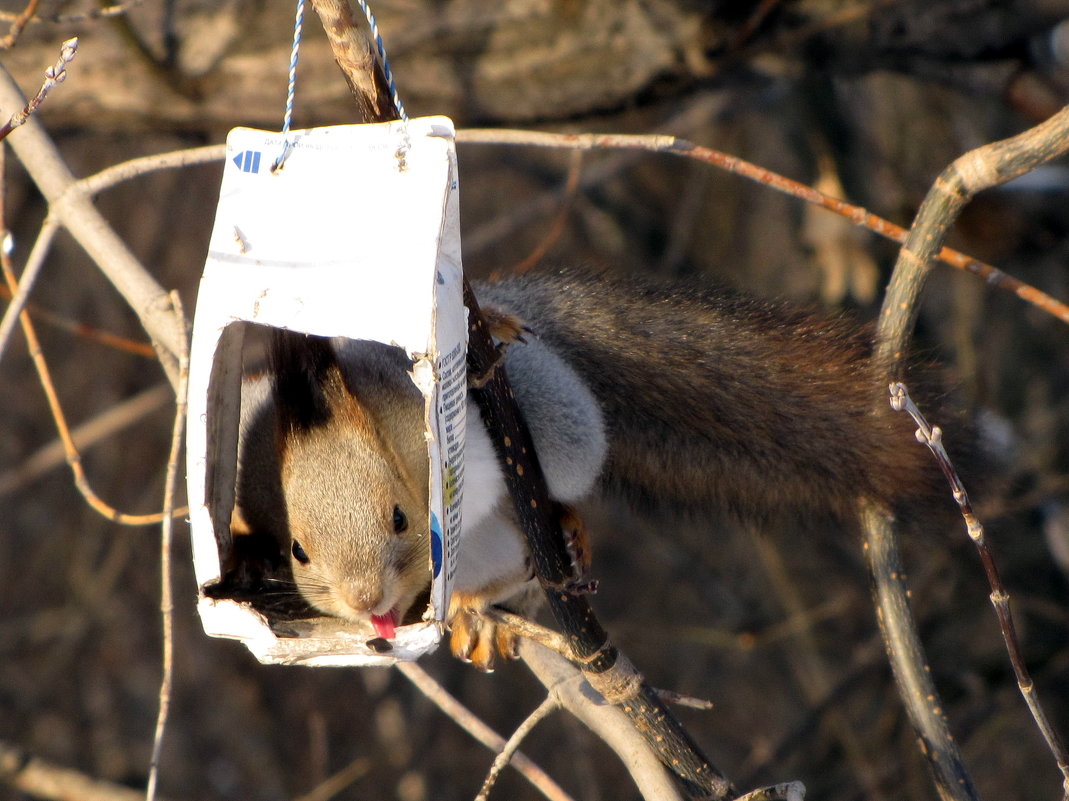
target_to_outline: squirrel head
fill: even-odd
[[[354,369],[341,363],[329,339],[278,331],[272,347],[272,369],[278,428],[279,465],[289,533],[288,554],[296,586],[306,601],[325,613],[350,620],[371,621],[380,635],[389,637],[429,582],[428,467],[422,428],[422,398],[403,370],[396,381],[386,381],[378,374],[393,357],[373,361],[374,369]]]

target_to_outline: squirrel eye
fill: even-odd
[[[303,565],[307,565],[311,560],[301,545],[297,540],[293,540],[291,549],[293,557],[300,563]]]
[[[398,506],[395,506],[393,510],[393,526],[395,533],[399,534],[405,531],[408,526],[407,518],[403,512]]]

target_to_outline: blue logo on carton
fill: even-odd
[[[250,173],[258,173],[260,168],[261,158],[261,151],[246,150],[236,155],[233,159],[234,163],[244,172]]]
[[[437,578],[441,570],[443,553],[443,547],[441,526],[436,515],[432,511],[431,516],[431,550],[433,570],[433,577]]]

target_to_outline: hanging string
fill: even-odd
[[[299,50],[302,39],[305,0],[297,0],[296,7],[293,41],[288,74],[287,95],[283,123],[281,132],[284,142],[282,151],[271,168],[272,173],[282,167],[292,147],[289,137],[292,121],[295,97],[296,77]],[[376,44],[378,54],[391,98],[399,117],[404,123],[408,123],[408,115],[399,95],[381,34],[378,28],[377,21],[366,0],[357,0],[366,17]],[[407,127],[406,125],[405,141],[398,153],[399,162],[404,166],[404,154],[408,147]]]
[[[296,7],[293,42],[288,73],[287,96],[281,133],[284,141],[282,152],[271,168],[273,172],[282,166],[289,154],[291,147],[289,136],[292,121],[295,97],[296,77],[299,50],[303,34],[303,25],[305,0],[297,0]]]
[[[378,53],[391,96],[391,98],[401,120],[407,122],[408,116],[397,89],[381,35],[378,28],[376,20],[366,0],[357,0],[367,18],[371,31],[376,43]]]

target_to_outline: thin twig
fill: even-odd
[[[13,114],[9,120],[0,129],[0,141],[7,137],[14,129],[24,124],[38,107],[43,103],[52,89],[67,78],[66,65],[70,63],[77,53],[78,41],[77,36],[63,42],[60,49],[60,56],[56,62],[45,70],[45,80],[35,96],[27,102],[23,108]]]
[[[495,758],[479,792],[476,797],[476,801],[486,801],[499,775],[509,763],[525,737],[533,730],[535,726],[551,713],[560,708],[560,702],[554,695],[550,694],[542,702],[516,729]]]
[[[307,793],[298,797],[292,801],[327,801],[370,772],[373,762],[369,757],[358,757],[340,770],[328,777]]]
[[[396,668],[448,717],[486,747],[495,752],[499,752],[506,746],[506,740],[495,732],[461,703],[424,670],[414,662],[401,662],[396,664]],[[516,753],[511,762],[512,766],[550,801],[572,801],[571,797],[543,770],[522,753]]]
[[[0,740],[0,781],[35,798],[53,801],[143,801],[143,793],[120,784],[98,779],[29,754],[14,744]]]
[[[8,50],[15,44],[25,27],[34,16],[41,0],[29,0],[25,8],[13,20],[8,33],[0,42],[0,50]]]
[[[178,150],[136,158],[113,165],[93,175],[77,181],[68,191],[82,193],[88,196],[92,196],[127,180],[143,176],[156,171],[212,163],[222,160],[226,154],[226,144],[218,144]]]
[[[1007,652],[1021,693],[1063,776],[1063,791],[1069,799],[1069,756],[1061,738],[1050,722],[1040,702],[1021,650],[1010,606],[1010,595],[1003,585],[993,554],[986,543],[984,528],[974,511],[965,488],[943,445],[941,428],[930,426],[912,399],[904,383],[897,382],[890,385],[891,405],[896,411],[906,411],[917,425],[916,438],[929,448],[947,479],[966,525],[968,535],[976,546],[991,589],[990,599],[994,607]]]
[[[798,646],[790,652],[789,662],[807,700],[813,707],[822,704],[832,692],[836,683],[832,680],[830,667],[822,657],[813,633],[813,621],[807,618],[805,605],[776,545],[752,527],[747,527],[751,542],[757,550],[762,565],[779,602],[791,617],[797,618],[800,623],[793,638]],[[831,706],[823,719],[831,735],[839,744],[866,798],[876,801],[886,797],[880,786],[880,776],[871,754],[867,753],[861,742],[855,725],[841,709]]]
[[[898,257],[884,304],[878,331],[877,357],[883,360],[900,362],[919,309],[917,301],[935,258],[941,257],[942,247],[951,226],[966,204],[980,191],[1006,182],[1048,162],[1069,150],[1069,106],[1046,121],[1016,136],[977,148],[958,158],[937,177],[918,211]],[[1055,315],[1064,321],[1069,320],[1061,311]],[[1044,305],[1035,305],[1055,313]]]
[[[171,556],[173,533],[174,497],[179,475],[179,464],[186,416],[189,361],[188,338],[179,353],[179,382],[171,444],[167,466],[162,515],[160,569],[161,592],[160,607],[162,623],[162,674],[159,695],[159,707],[155,730],[145,797],[147,801],[155,801],[160,759],[170,705],[173,681],[174,625]],[[171,299],[177,319],[184,325],[185,318],[180,297],[177,291],[173,291]]]
[[[734,801],[803,801],[806,791],[803,782],[793,781],[754,790],[740,796]]]
[[[526,639],[520,641],[519,652],[526,665],[543,685],[560,700],[562,706],[614,751],[633,779],[642,798],[660,801],[682,801],[681,785],[664,765],[655,751],[649,747],[630,719],[619,707],[608,704],[596,693],[573,663],[551,650]]]
[[[493,248],[498,242],[537,219],[554,215],[561,204],[561,187],[535,194],[535,197],[509,204],[508,209],[493,219],[476,227],[465,235],[465,256],[481,254]],[[699,130],[724,109],[726,102],[720,95],[698,95],[654,130],[653,134],[668,133],[687,133]],[[622,150],[585,165],[579,180],[579,190],[585,190],[601,185],[644,157],[643,152],[636,150]],[[467,131],[457,131],[457,142],[464,142],[467,135]],[[486,144],[495,144],[487,140]]]
[[[510,272],[515,275],[522,275],[528,272],[538,264],[563,233],[579,185],[582,163],[582,151],[574,150],[571,154],[566,182],[561,194],[561,204],[545,235],[532,252],[514,266]]]
[[[565,658],[570,658],[571,650],[567,640],[562,634],[539,624],[527,618],[500,608],[491,607],[476,614],[506,629],[517,636],[527,639],[559,654]]]
[[[107,347],[155,360],[156,353],[149,343],[135,341],[100,329],[83,322],[56,313],[28,301],[24,308],[30,313],[32,318],[51,327],[103,345]],[[4,285],[0,285],[0,298],[11,299],[13,294]],[[24,287],[20,285],[24,292]]]
[[[44,222],[31,250],[25,267],[19,280],[18,290],[11,290],[11,300],[0,323],[0,359],[5,352],[15,326],[24,310],[31,292],[34,286],[60,226],[58,222],[49,216]],[[13,238],[6,232],[0,245],[4,252],[4,258],[10,260],[12,253]]]
[[[119,511],[102,500],[91,487],[81,462],[81,457],[73,441],[66,418],[59,401],[43,351],[28,313],[24,311],[18,316],[42,387],[44,391],[66,454],[67,461],[73,473],[76,486],[91,508],[109,520],[124,525],[137,526],[161,523],[166,517],[185,516],[189,512],[185,506],[170,513],[164,512],[141,515],[131,515]],[[11,267],[7,250],[0,248],[0,267],[9,288],[16,295],[19,287]]]
[[[896,380],[902,370],[907,342],[916,319],[920,294],[952,224],[970,199],[983,189],[1003,183],[1051,160],[1069,150],[1069,106],[1045,122],[1011,138],[985,145],[959,157],[937,177],[917,214],[896,263],[877,327],[876,360],[888,366],[890,380]],[[939,792],[944,798],[975,799],[977,794],[946,721],[909,604],[908,593],[895,527],[888,512],[863,498],[860,507],[865,550],[877,604],[878,618],[900,695],[919,738]]]
[[[142,4],[145,0],[129,0],[128,2],[110,5],[80,13],[33,16],[29,21],[35,23],[71,24],[118,16]],[[12,12],[0,11],[0,20],[9,21],[14,21],[18,15]]]
[[[699,160],[846,217],[856,225],[895,242],[904,243],[908,235],[906,230],[862,208],[830,196],[811,187],[772,172],[739,158],[669,135],[571,134],[505,129],[466,129],[457,131],[458,143],[572,148],[581,150],[602,149],[636,149],[669,154]],[[935,256],[946,264],[977,276],[993,287],[1012,293],[1065,323],[1069,323],[1069,305],[994,267],[950,248],[940,247]]]
[[[173,386],[177,385],[177,356],[185,330],[176,325],[168,294],[143,266],[87,197],[77,192],[67,193],[76,182],[66,163],[36,117],[31,117],[7,141],[49,204],[49,219],[66,227],[138,316],[142,325],[152,338],[164,370]],[[21,108],[26,102],[9,73],[0,64],[0,108]]]
[[[141,420],[170,403],[175,396],[169,384],[161,383],[128,399],[115,404],[94,417],[72,429],[71,436],[81,453]],[[65,462],[65,456],[62,439],[57,438],[27,457],[18,465],[0,473],[0,497],[12,494]]]
[[[660,699],[667,703],[705,711],[709,711],[715,708],[715,704],[709,700],[686,695],[673,691],[660,688],[654,688],[654,691]]]

